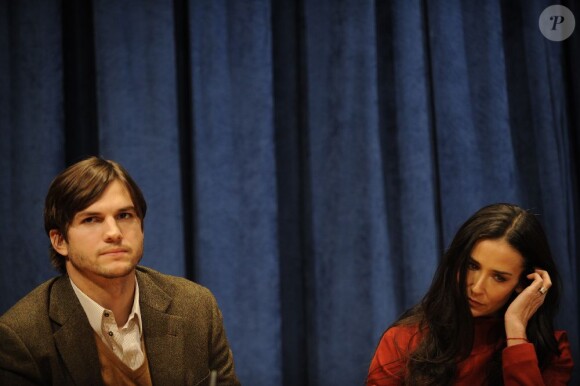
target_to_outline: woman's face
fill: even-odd
[[[507,243],[504,239],[484,239],[476,242],[471,252],[471,256],[468,262],[467,268],[466,287],[469,304],[473,317],[490,316],[498,312],[508,301],[515,289],[519,292],[523,289],[518,286],[520,277],[524,268],[524,260],[521,254]]]

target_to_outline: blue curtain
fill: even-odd
[[[367,1],[353,0],[237,1],[22,0],[0,2],[0,264],[0,313],[52,275],[42,220],[43,199],[51,179],[68,164],[94,153],[121,162],[141,185],[150,207],[145,223],[145,265],[194,280],[212,289],[221,305],[240,380],[246,385],[361,385],[381,332],[405,309],[418,301],[427,289],[440,256],[460,224],[479,207],[497,201],[514,202],[538,214],[547,231],[565,286],[557,326],[568,330],[575,358],[579,361],[578,244],[580,229],[578,190],[580,139],[580,36],[578,31],[562,43],[548,40],[539,32],[538,17],[549,1]],[[579,18],[578,2],[563,2]]]

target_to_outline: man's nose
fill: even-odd
[[[122,234],[121,230],[118,225],[116,219],[111,217],[112,218],[107,218],[104,222],[105,228],[106,226],[105,232],[105,236],[107,240],[111,240],[114,241],[118,240],[122,238]]]

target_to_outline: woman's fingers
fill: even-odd
[[[535,269],[534,273],[528,275],[528,279],[532,279],[535,281],[529,286],[532,287],[540,293],[540,295],[545,295],[552,284],[550,277],[547,271],[538,269]]]

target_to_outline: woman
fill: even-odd
[[[573,364],[568,339],[565,331],[554,331],[553,320],[558,306],[560,282],[544,231],[535,216],[517,206],[509,204],[494,204],[481,209],[462,225],[440,263],[431,286],[421,302],[406,312],[383,334],[370,366],[366,385],[565,385],[570,381]]]

